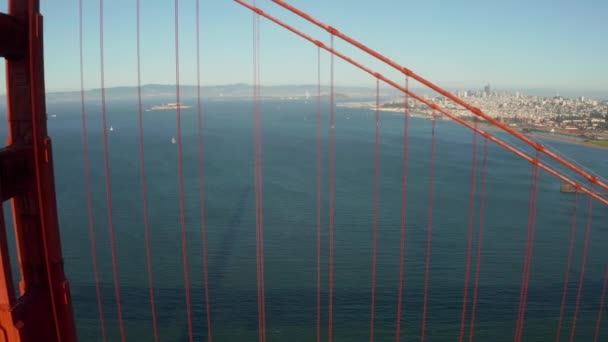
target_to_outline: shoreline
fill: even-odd
[[[588,141],[580,141],[563,137],[557,136],[552,136],[548,134],[528,133],[526,133],[527,136],[550,140],[558,141],[575,145],[590,147],[600,149],[607,149],[608,151],[608,146],[597,145],[592,143]]]
[[[608,146],[605,146],[594,144],[588,141],[581,141],[560,136],[553,136],[548,132],[544,134],[540,134],[533,132],[528,133],[522,133],[526,136],[540,139],[544,139],[562,142],[575,145],[588,147],[592,148],[608,150]],[[371,107],[369,103],[355,103],[351,105],[343,105],[338,107],[360,109],[366,108],[372,111],[376,111],[375,102]],[[490,130],[497,131],[503,131],[502,129],[494,125],[483,121],[478,122],[478,127],[483,130],[490,131]],[[379,112],[383,112],[399,114],[399,113],[403,114],[404,108],[378,108]],[[431,116],[418,113],[410,113],[410,116],[427,120],[431,120]],[[445,121],[457,123],[452,119],[440,114],[438,117],[440,121]],[[471,122],[466,120],[464,121]]]

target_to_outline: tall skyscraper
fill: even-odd
[[[487,84],[484,88],[484,93],[487,95],[485,96],[490,96],[491,94],[491,88],[490,84]]]

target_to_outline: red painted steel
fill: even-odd
[[[209,290],[207,235],[205,200],[204,165],[203,125],[203,112],[201,100],[201,83],[200,52],[200,1],[196,0],[196,58],[197,80],[197,120],[199,163],[199,177],[200,199],[201,221],[202,254],[203,272],[205,307],[207,327],[207,342],[213,342],[210,295]]]
[[[143,221],[144,227],[144,237],[146,260],[146,266],[148,282],[150,302],[150,307],[152,318],[152,325],[154,340],[156,342],[159,340],[156,304],[152,260],[152,256],[150,230],[148,203],[148,196],[146,176],[143,118],[142,90],[141,79],[141,34],[140,30],[141,24],[141,7],[140,0],[136,0],[136,39],[137,61],[137,89],[138,111],[139,137],[140,171],[140,176],[142,196]]]
[[[397,298],[397,307],[396,330],[395,338],[397,342],[401,341],[401,327],[403,296],[404,280],[405,266],[405,253],[406,245],[407,193],[408,169],[409,145],[409,100],[407,92],[404,97],[404,106],[403,149],[403,173],[402,180],[401,203],[401,220],[400,229],[401,235],[400,242],[399,265],[399,284]],[[409,79],[406,75],[405,80],[405,89],[409,90]]]
[[[253,89],[254,93],[253,100],[254,146],[254,179],[256,214],[256,259],[257,281],[258,309],[258,324],[259,342],[266,342],[266,330],[265,287],[264,264],[264,238],[263,203],[263,183],[262,150],[262,119],[260,95],[261,90],[260,79],[260,35],[259,16],[253,12],[253,70],[254,82]]]
[[[536,217],[538,186],[538,179],[539,173],[538,167],[534,164],[532,171],[532,178],[529,203],[529,212],[527,232],[526,247],[524,259],[524,266],[522,272],[522,283],[520,291],[520,296],[517,321],[514,341],[520,342],[523,334],[525,319],[525,312],[527,304],[527,299],[531,269],[531,263],[533,252],[535,231]],[[539,156],[538,151],[537,153],[537,159]]]
[[[568,254],[565,274],[564,279],[564,284],[562,292],[562,296],[560,308],[560,314],[558,322],[556,337],[555,341],[559,342],[560,340],[562,324],[564,316],[568,289],[570,272],[574,250],[574,245],[577,227],[577,214],[578,208],[579,194],[576,192],[574,200],[574,206],[572,216],[572,221],[569,240]]]
[[[321,95],[321,49],[317,47],[317,89],[317,168],[317,222],[317,252],[316,256],[317,260],[317,314],[316,320],[317,328],[316,335],[317,342],[321,342],[321,217],[322,195],[322,157],[321,130],[322,126]]]
[[[3,32],[0,36],[0,57],[3,57],[13,59],[21,58],[25,55],[27,47],[27,42],[28,38],[26,34],[26,22],[21,18],[3,13],[0,13],[0,32]]]
[[[374,341],[375,308],[376,299],[377,265],[378,226],[379,214],[379,169],[380,147],[380,85],[379,80],[376,80],[376,98],[375,121],[375,160],[374,185],[373,208],[373,226],[372,275],[371,293],[370,326],[370,342]]]
[[[426,338],[426,327],[428,311],[429,286],[430,280],[430,270],[432,238],[433,219],[434,191],[435,162],[436,146],[436,123],[435,112],[433,112],[431,121],[432,121],[430,161],[428,208],[428,214],[427,231],[425,253],[423,300],[422,315],[421,332],[421,342],[424,342]]]
[[[481,261],[486,188],[488,141],[492,141],[533,165],[527,236],[515,338],[517,342],[522,339],[530,277],[536,216],[539,170],[543,170],[590,196],[581,270],[570,339],[574,339],[587,258],[592,216],[592,198],[608,205],[608,200],[593,189],[595,185],[608,191],[608,185],[596,177],[562,158],[539,143],[514,130],[408,69],[281,0],[272,1],[329,32],[331,41],[330,47],[268,14],[242,0],[234,1],[253,11],[254,111],[254,172],[256,215],[256,265],[258,293],[258,322],[260,342],[266,342],[266,312],[265,299],[261,89],[260,80],[260,37],[259,16],[264,17],[316,45],[318,50],[317,168],[317,341],[321,340],[321,82],[320,60],[321,48],[331,55],[330,92],[329,259],[328,341],[333,341],[335,160],[335,111],[334,60],[336,56],[376,78],[376,115],[373,240],[370,332],[369,341],[374,341],[379,203],[379,168],[380,80],[405,94],[402,208],[396,340],[400,341],[405,264],[409,96],[433,109],[431,157],[421,339],[425,341],[428,310],[435,165],[435,143],[436,131],[435,112],[439,112],[473,131],[474,139],[465,277],[460,328],[460,342],[464,339],[472,250],[477,171],[477,134],[484,137],[484,149],[476,265],[469,340],[473,340]],[[9,147],[0,150],[0,168],[4,177],[0,182],[0,200],[12,200],[20,268],[19,299],[15,294],[4,217],[0,212],[0,341],[28,342],[33,341],[77,341],[68,283],[64,275],[55,196],[51,142],[47,135],[43,64],[42,21],[37,0],[20,1],[10,0],[8,15],[0,13],[0,56],[7,57],[7,90],[10,131]],[[431,102],[410,91],[408,82],[411,77],[536,149],[536,156],[532,157],[511,145]],[[103,0],[99,0],[101,77],[104,168],[113,276],[121,340],[126,341],[122,312],[113,220],[106,119],[104,64]],[[196,0],[196,33],[199,171],[205,307],[207,323],[207,341],[212,339],[208,280],[203,171],[203,120],[200,89],[199,1]],[[152,272],[145,169],[140,58],[140,1],[137,0],[137,67],[141,173],[147,265],[154,336],[158,341],[158,332]],[[83,140],[88,213],[97,300],[103,339],[106,335],[97,264],[95,234],[92,217],[84,88],[82,38],[82,0],[80,0],[80,72]],[[183,165],[181,110],[179,105],[176,112],[177,124],[181,234],[189,341],[194,341],[187,246]],[[407,79],[404,87],[334,49],[334,40],[337,36],[403,73]],[[590,181],[590,186],[586,187],[539,161],[541,152]],[[175,0],[176,100],[180,103],[179,46],[179,0]],[[561,327],[576,226],[576,210],[575,206],[558,332]],[[607,268],[602,291],[595,336],[598,340],[608,278]]]
[[[6,59],[7,105],[9,128],[9,147],[2,150],[4,157],[13,159],[8,162],[19,177],[14,178],[16,183],[25,186],[14,188],[11,194],[18,257],[20,261],[20,298],[16,298],[15,294],[7,246],[6,228],[3,216],[0,220],[0,336],[0,341],[76,341],[76,336],[68,281],[64,274],[56,206],[51,139],[47,135],[43,53],[43,22],[38,1],[19,1],[11,0],[8,5],[9,13],[0,17],[0,32],[0,51]]]
[[[469,207],[469,216],[467,245],[466,250],[465,269],[462,307],[461,312],[461,318],[459,338],[460,342],[464,340],[466,318],[467,302],[468,298],[472,251],[474,221],[475,203],[476,194],[477,172],[477,142],[478,134],[473,131],[473,154],[472,161],[471,184]]]
[[[329,291],[328,306],[328,341],[333,342],[333,331],[334,273],[334,241],[335,187],[335,100],[334,77],[334,54],[331,54],[330,77],[330,169],[329,192],[329,276],[328,293]],[[334,38],[332,34],[331,39],[331,46],[333,50]]]
[[[594,342],[597,342],[599,338],[602,319],[603,312],[605,304],[606,291],[608,287],[608,266],[606,266],[603,283],[599,306],[598,315],[596,322],[594,333]]]
[[[541,169],[559,179],[575,187],[579,192],[587,194],[603,204],[608,205],[608,200],[596,192],[591,190],[552,168],[538,161],[538,159],[529,156],[518,149],[487,132],[475,127],[470,123],[466,121],[436,104],[429,101],[389,79],[380,73],[376,72],[342,53],[305,34],[284,22],[270,15],[259,8],[251,5],[242,0],[233,0],[237,3],[255,12],[282,27],[303,38],[347,62],[398,90],[408,95],[418,101],[450,118],[455,122],[476,132],[491,141]],[[537,151],[541,152],[546,148],[538,143],[535,147]],[[582,172],[585,171],[578,169]]]
[[[186,212],[185,205],[185,193],[183,165],[183,146],[181,117],[181,108],[180,69],[179,40],[179,0],[174,0],[174,39],[175,59],[176,101],[177,105],[176,110],[177,135],[178,153],[178,173],[179,195],[179,210],[181,233],[182,258],[184,275],[184,284],[187,320],[187,324],[188,338],[190,342],[194,340],[191,302],[190,275],[188,253]]]
[[[479,221],[477,244],[477,257],[476,263],[472,305],[471,312],[471,317],[469,329],[469,342],[473,342],[474,338],[476,314],[479,291],[479,283],[481,267],[482,250],[483,240],[483,231],[485,215],[485,207],[487,175],[488,144],[488,140],[484,139],[481,188],[480,198]]]
[[[104,7],[103,0],[99,0],[99,35],[100,57],[101,106],[102,120],[103,144],[104,173],[106,194],[107,212],[108,230],[110,245],[112,267],[112,271],[114,287],[115,299],[117,307],[119,330],[121,342],[125,342],[126,339],[122,307],[121,290],[119,278],[119,273],[117,257],[117,252],[115,236],[115,229],[113,215],[113,202],[112,198],[109,155],[108,140],[107,113],[106,106],[105,75],[105,68],[104,61],[105,57],[104,50]]]
[[[98,312],[101,335],[103,342],[107,342],[107,336],[101,289],[98,263],[97,244],[93,214],[90,169],[87,120],[86,117],[84,81],[84,68],[83,45],[83,1],[79,0],[79,35],[80,83],[82,135],[84,168],[85,188],[90,245],[96,295],[97,308]]]
[[[576,300],[569,341],[573,342],[575,338],[576,328],[580,307],[583,288],[585,276],[585,271],[587,263],[591,231],[592,221],[592,214],[593,202],[590,197],[588,201],[587,211],[586,215],[587,215],[584,241],[583,252],[580,269],[579,279],[578,283]]]
[[[383,55],[375,51],[354,39],[342,33],[335,28],[328,25],[318,20],[293,6],[288,4],[282,0],[271,0],[275,3],[312,23],[364,51],[374,57],[424,85],[449,99],[466,109],[475,115],[480,117],[519,139],[533,148],[544,154],[582,176],[589,180],[592,184],[596,184],[605,190],[608,190],[608,184],[603,182],[595,176],[576,166],[540,144],[485,113],[480,109],[473,106],[447,91],[415,73],[411,70],[395,62]],[[240,2],[240,0],[234,0]]]

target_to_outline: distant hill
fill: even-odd
[[[318,90],[316,83],[307,85],[289,85],[261,86],[261,96],[265,98],[284,99],[290,98],[303,99],[308,97],[315,98]],[[204,86],[199,90],[203,99],[225,99],[234,100],[251,98],[253,91],[251,84],[240,83],[228,85]],[[176,85],[148,84],[142,86],[142,95],[144,99],[157,99],[161,102],[175,102]],[[376,89],[371,87],[361,87],[335,86],[336,100],[359,99],[365,98],[370,99],[375,97]],[[130,86],[126,87],[112,87],[106,88],[106,99],[110,101],[136,99],[138,92],[137,87]],[[60,92],[47,92],[47,102],[79,102],[81,98],[80,91],[64,91]],[[184,100],[191,100],[197,97],[197,87],[190,85],[181,85],[180,94]],[[101,99],[101,89],[92,89],[84,91],[86,100],[96,101]],[[386,85],[382,85],[381,92],[381,97],[399,97],[399,92]],[[600,100],[606,100],[608,96],[604,93],[599,92],[591,94],[563,94],[575,96],[583,95]],[[533,89],[528,91],[520,90],[527,95],[537,95],[542,96],[552,93],[548,90]],[[413,91],[420,95],[435,96],[433,92],[427,89],[412,88]],[[329,86],[322,86],[321,92],[323,97],[327,97],[330,91]],[[4,94],[0,94],[0,103],[6,103]]]
[[[251,98],[253,91],[252,85],[248,84],[232,84],[234,85],[206,86],[200,88],[201,96],[206,99],[246,99]],[[278,86],[261,86],[261,94],[262,98],[315,98],[317,93],[317,85],[280,85]],[[142,98],[147,99],[157,98],[163,100],[175,99],[176,89],[175,85],[149,84],[142,86]],[[367,97],[373,97],[376,89],[361,87],[335,87],[336,99],[343,99]],[[138,96],[138,87],[112,87],[105,90],[107,100],[133,99]],[[47,102],[63,102],[80,101],[81,95],[79,91],[69,92],[47,92]],[[184,99],[197,98],[197,86],[183,85],[180,89],[180,96]],[[85,99],[90,100],[101,99],[101,89],[93,89],[85,91]],[[330,90],[328,86],[322,86],[322,97],[328,96]]]

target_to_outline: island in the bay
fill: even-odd
[[[158,106],[154,106],[150,109],[148,110],[168,110],[183,109],[187,109],[192,107],[178,103],[166,103],[168,104],[163,104]]]

